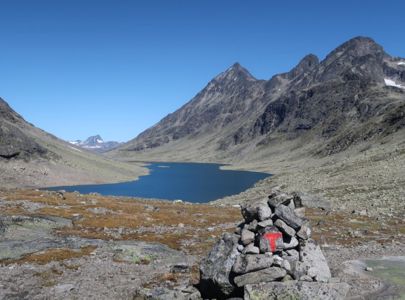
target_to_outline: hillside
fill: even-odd
[[[136,165],[116,162],[91,153],[73,146],[29,124],[2,99],[0,99],[0,187],[44,186],[110,182],[129,180],[146,173],[146,169]]]
[[[297,66],[287,73],[276,75],[269,80],[257,80],[248,71],[237,63],[216,77],[188,103],[115,151],[118,157],[152,155],[161,156],[179,159],[205,159],[218,160],[246,159],[253,152],[266,150],[275,138],[299,139],[304,137],[314,143],[313,151],[320,155],[325,155],[340,152],[355,144],[389,135],[405,127],[405,122],[402,117],[405,111],[405,60],[394,58],[384,52],[382,47],[369,38],[357,37],[341,45],[320,62],[315,55],[307,55]]]
[[[383,48],[370,38],[356,37],[336,48],[321,61],[313,54],[307,55],[289,72],[275,75],[269,80],[257,80],[244,68],[237,63],[216,77],[188,103],[127,143],[108,154],[124,160],[187,161],[211,161],[231,163],[227,168],[267,171],[276,175],[271,180],[271,184],[286,184],[288,188],[312,192],[336,201],[347,200],[350,207],[356,207],[357,201],[370,201],[370,197],[385,204],[393,197],[403,199],[405,195],[403,187],[405,156],[405,59],[393,57],[385,52]]]

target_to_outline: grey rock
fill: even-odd
[[[280,281],[285,282],[295,280],[288,274]]]
[[[60,296],[60,294],[63,294],[68,293],[73,290],[75,289],[75,285],[71,284],[57,284],[53,289],[54,292]]]
[[[257,230],[258,222],[256,219],[254,220],[247,225],[246,228],[247,229],[253,232],[256,232]]]
[[[270,255],[264,254],[260,254],[252,255],[254,254],[250,254],[246,255],[242,255],[238,256],[232,270],[237,274],[244,274],[250,272],[257,271],[263,269],[268,268],[272,265],[273,261],[273,257]]]
[[[313,278],[309,275],[302,275],[299,279],[300,281],[304,281],[311,282],[313,281]]]
[[[271,197],[269,195],[268,203],[269,207],[273,209],[273,210],[280,205],[285,204],[283,205],[287,204],[288,205],[293,198],[293,197],[294,196],[283,193],[281,193]]]
[[[241,211],[242,215],[245,220],[246,223],[249,223],[258,217],[257,214],[257,207],[253,204],[251,205],[246,205],[242,206]]]
[[[294,229],[298,231],[303,223],[303,220],[296,215],[294,211],[290,208],[286,206],[282,205],[280,205],[276,207],[275,211],[275,215],[276,215],[281,219],[288,225],[292,227]]]
[[[2,220],[0,218],[0,234],[5,233],[6,229],[6,226]]]
[[[331,203],[325,199],[319,196],[312,195],[307,193],[300,192],[296,192],[295,194],[294,192],[294,202],[296,203],[296,207],[303,207],[303,206],[311,208],[318,208],[326,210],[330,210],[331,208]]]
[[[306,217],[305,216],[305,207],[302,207],[294,209],[295,214],[299,217],[302,218]]]
[[[289,260],[291,268],[290,274],[294,277],[293,278],[297,280],[301,278],[302,276],[307,275],[307,273],[308,267],[304,264],[301,262],[297,260],[292,260],[294,261]]]
[[[302,239],[306,240],[310,238],[311,236],[311,229],[309,224],[308,223],[304,223],[301,227],[299,231],[297,232],[297,236]]]
[[[272,214],[272,212],[270,208],[266,203],[263,203],[258,206],[257,211],[259,221],[263,221],[270,218]]]
[[[258,227],[264,228],[270,226],[274,225],[273,224],[273,221],[271,219],[267,219],[267,220],[259,222],[258,225]]]
[[[267,233],[273,233],[280,232],[277,227],[273,226],[269,226],[264,228],[259,229],[257,237],[256,237],[259,248],[261,253],[272,252],[271,246],[266,236]],[[275,247],[274,251],[280,251],[284,248],[283,239],[281,238],[277,240],[276,239]]]
[[[277,219],[274,223],[274,225],[278,227],[281,231],[282,232],[286,234],[291,237],[294,237],[296,233],[296,231],[285,223],[285,222],[280,219]]]
[[[181,289],[177,288],[171,289],[164,287],[156,287],[152,289],[142,288],[138,290],[134,298],[135,299],[161,300],[170,300],[174,299],[181,300],[198,300],[202,299],[200,292],[196,288],[192,287],[188,287],[185,289]]]
[[[299,260],[299,252],[297,250],[293,249],[290,249],[286,250],[286,251],[289,257],[291,257],[295,259],[295,260]]]
[[[238,255],[237,247],[238,235],[224,234],[210,252],[206,258],[202,260],[200,267],[200,290],[204,298],[224,298],[232,294],[235,287],[230,281],[230,273]]]
[[[310,274],[316,281],[323,282],[327,282],[331,278],[331,274],[326,260],[319,246],[314,240],[310,239],[306,241],[303,241],[300,246],[300,260],[308,270],[308,274]]]
[[[234,279],[235,284],[239,287],[242,287],[248,284],[253,284],[263,282],[267,282],[277,280],[282,278],[287,275],[287,271],[283,269],[278,267],[271,267],[265,269],[237,276]]]
[[[245,300],[266,300],[289,299],[312,300],[316,299],[319,300],[336,300],[345,299],[349,289],[349,285],[345,283],[332,283],[324,284],[326,283],[308,282],[289,281],[285,282],[271,282],[255,284],[247,284],[244,289]]]
[[[243,249],[242,253],[245,254],[258,254],[260,253],[260,249],[257,247],[252,243],[248,245]]]
[[[241,241],[243,245],[247,245],[251,243],[255,240],[255,236],[254,232],[251,231],[246,229],[243,229],[241,235]]]
[[[293,237],[285,237],[283,241],[283,249],[292,249],[298,246],[299,244],[297,238]]]

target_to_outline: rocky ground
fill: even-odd
[[[35,190],[1,190],[0,195],[0,299],[42,299],[46,298],[61,299],[89,298],[106,299],[172,299],[180,296],[186,299],[198,299],[194,285],[199,281],[198,264],[224,232],[233,232],[242,219],[239,207],[215,203],[207,204],[197,204],[152,200],[133,199],[120,197],[103,197],[99,195],[82,195],[75,193],[51,192]],[[372,292],[376,293],[385,287],[381,282],[364,276],[345,262],[350,260],[387,255],[405,255],[405,224],[402,217],[394,214],[373,216],[359,209],[355,211],[328,209],[322,201],[322,208],[312,207],[305,210],[313,228],[313,238],[320,243],[330,266],[333,276],[351,284],[348,296],[361,299],[360,295]]]

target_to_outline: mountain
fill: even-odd
[[[119,146],[121,143],[113,141],[111,141],[105,142],[100,135],[96,135],[88,138],[84,141],[78,140],[68,142],[79,147],[85,149],[96,152],[101,153],[111,150]]]
[[[84,151],[45,132],[28,123],[0,97],[0,187],[9,187],[66,185],[88,183],[100,183],[129,180],[133,179],[140,175],[145,173],[145,169],[137,165],[122,163]]]
[[[405,59],[395,58],[386,53],[383,48],[370,38],[364,37],[356,37],[344,43],[330,53],[321,61],[313,54],[307,55],[289,72],[275,75],[269,80],[257,80],[247,70],[237,63],[210,81],[207,86],[185,105],[133,139],[109,153],[110,156],[132,159],[215,161],[239,163],[250,160],[263,161],[277,148],[282,152],[304,151],[305,155],[321,157],[339,153],[360,144],[373,143],[401,131],[405,128]],[[279,148],[288,144],[286,149]]]

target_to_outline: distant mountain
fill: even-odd
[[[240,161],[253,156],[264,158],[270,149],[284,141],[291,144],[291,151],[306,146],[311,154],[323,156],[343,151],[357,144],[380,139],[405,128],[405,59],[393,57],[386,53],[382,47],[369,38],[357,37],[346,42],[334,50],[321,61],[313,54],[307,55],[289,72],[276,75],[269,80],[257,80],[247,70],[237,63],[210,81],[207,86],[185,105],[133,139],[110,153],[114,157],[143,158],[158,160]]]
[[[124,164],[80,149],[51,135],[27,122],[7,104],[4,100],[0,98],[0,188],[7,187],[65,185],[85,183],[101,183],[128,180],[133,180],[137,175],[145,173],[143,169],[135,165]]]
[[[84,141],[78,140],[68,142],[70,143],[84,149],[100,153],[108,151],[113,149],[121,145],[121,143],[113,141],[111,141],[105,142],[100,135],[96,135],[88,138]]]

